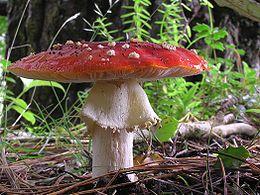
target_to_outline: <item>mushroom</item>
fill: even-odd
[[[62,82],[73,82],[77,83],[86,82],[95,82],[93,87],[90,92],[82,111],[82,118],[92,136],[93,142],[93,166],[92,168],[93,176],[99,176],[110,171],[116,170],[133,166],[133,131],[141,129],[149,128],[155,125],[161,121],[152,108],[145,92],[139,84],[139,81],[143,81],[160,79],[166,77],[175,77],[192,75],[200,73],[207,68],[206,62],[194,52],[164,43],[162,45],[146,42],[139,42],[135,41],[129,42],[79,42],[67,41],[65,45],[57,44],[50,50],[26,57],[8,67],[9,71],[21,77]]]

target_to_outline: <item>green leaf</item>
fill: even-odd
[[[141,13],[137,13],[137,15],[141,18],[145,20],[150,20],[150,17],[145,15],[146,14]]]
[[[226,37],[228,33],[226,32],[228,31],[226,31],[222,29],[218,31],[213,34],[213,39],[215,40],[219,40]]]
[[[18,106],[24,109],[26,109],[28,105],[27,104],[24,100],[19,98],[7,97],[7,99],[11,99],[9,100],[13,101],[14,105]]]
[[[132,6],[122,6],[122,8],[127,9],[134,9],[134,7]]]
[[[205,43],[210,46],[213,47],[214,45],[214,43],[212,43],[212,38],[210,37],[206,37],[205,39]]]
[[[206,31],[203,31],[196,34],[196,38],[197,36],[200,40],[200,38],[204,38],[209,36],[210,34],[210,33]]]
[[[239,79],[244,78],[244,74],[237,72],[233,72],[233,76],[234,78],[238,78]]]
[[[227,43],[226,48],[233,49],[237,48],[235,47],[237,46],[230,44],[229,46]]]
[[[174,118],[172,118],[171,122],[169,122],[165,124],[160,128],[157,130],[155,135],[159,141],[163,142],[167,142],[168,141],[173,137],[174,137],[177,131],[178,124],[178,120],[177,120]]]
[[[5,68],[7,68],[10,64],[11,66],[11,62],[6,60],[7,59],[2,59],[0,62],[3,66]]]
[[[183,3],[180,4],[187,10],[191,12],[192,11],[191,8],[190,8],[186,5]]]
[[[187,35],[190,39],[191,35],[192,35],[190,26],[188,25],[186,29],[187,33]]]
[[[140,19],[141,22],[142,20],[143,26],[144,24],[147,28],[151,29],[152,28],[151,25],[144,20]]]
[[[215,49],[222,51],[226,50],[225,49],[223,43],[219,42],[216,42],[210,45],[210,46]]]
[[[183,101],[184,107],[187,107],[192,101],[195,96],[196,93],[198,88],[198,85],[194,85],[193,87],[192,85],[192,89],[191,87],[185,95],[184,94]]]
[[[150,17],[150,14],[147,10],[143,9],[142,11],[148,16]],[[150,19],[150,18],[149,17],[149,19]]]
[[[15,105],[13,105],[12,108],[13,109],[18,112],[18,113],[22,115],[22,117],[28,121],[32,124],[35,124],[36,120],[34,115],[33,113],[29,111],[25,111],[25,109],[19,106]]]
[[[217,152],[218,156],[222,161],[224,165],[225,168],[236,168],[240,167],[243,162],[249,157],[250,157],[250,153],[249,152],[246,148],[242,146],[238,147],[234,147],[230,146],[226,149],[220,150],[221,151]],[[220,163],[219,162],[215,165],[218,167],[220,167]]]
[[[260,114],[260,109],[249,109],[245,111],[248,113],[255,113]]]
[[[237,49],[237,52],[241,55],[245,55],[245,50],[241,49]]]
[[[136,30],[136,28],[128,28],[130,29],[125,29],[123,32],[125,33],[132,32]]]
[[[34,80],[31,82],[26,86],[25,87],[23,91],[23,93],[27,92],[30,89],[34,87],[38,87],[45,86],[58,88],[61,89],[65,94],[65,90],[64,87],[60,84],[56,82],[50,81],[36,80]]]
[[[203,5],[207,6],[212,9],[215,7],[207,0],[201,0],[201,5]]]
[[[5,77],[6,81],[13,83],[16,83],[15,79],[14,79],[10,77],[6,77],[8,76]]]
[[[193,30],[197,32],[202,32],[203,31],[210,32],[210,27],[208,25],[204,24],[197,24],[197,25],[193,27]]]
[[[137,13],[131,12],[130,13],[124,14],[121,16],[121,20],[122,19],[135,15]]]

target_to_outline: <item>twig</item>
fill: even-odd
[[[224,165],[221,158],[218,158],[220,162],[221,168],[221,169],[223,176],[224,190],[224,195],[227,195],[228,194],[227,185],[226,174],[225,170]]]
[[[211,192],[215,191],[213,190],[213,186],[212,181],[210,168],[209,161],[209,149],[211,137],[213,130],[211,125],[210,133],[208,138],[207,145],[206,149],[207,149],[206,164],[206,169],[207,173],[206,178],[209,179],[210,189],[211,187]],[[208,185],[207,188],[208,190]]]
[[[103,193],[107,190],[109,186],[113,183],[118,176],[119,175],[119,171],[118,171],[109,182],[104,189],[105,190],[100,191]]]
[[[38,154],[41,154],[42,152],[45,148],[49,142],[51,138],[51,134],[53,133],[50,132],[48,137],[42,147],[38,152]]]
[[[242,188],[238,185],[237,184],[233,179],[229,176],[230,181],[240,189],[243,193],[244,194],[251,195],[247,192]]]
[[[176,186],[187,189],[188,190],[191,192],[195,192],[199,194],[205,194],[195,189],[189,188],[191,187],[183,186],[176,184],[176,182],[169,181],[165,181],[161,179],[154,179],[157,180],[163,183],[166,183]]]
[[[236,181],[237,186],[239,186],[240,186],[240,178],[239,180],[240,171],[237,171],[236,178],[237,183]],[[236,188],[236,193],[239,194],[241,194],[239,192],[239,188],[237,187]]]

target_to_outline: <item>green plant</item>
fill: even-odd
[[[56,82],[43,81],[39,80],[23,79],[22,80],[24,84],[24,88],[22,92],[16,97],[13,97],[13,94],[10,90],[6,91],[6,95],[5,100],[7,103],[5,110],[7,112],[12,109],[19,113],[20,115],[16,121],[17,121],[22,117],[28,121],[32,124],[36,123],[35,114],[29,110],[30,103],[28,104],[22,99],[21,98],[23,95],[31,89],[35,88],[36,87],[41,87],[46,86],[58,88],[65,92],[65,90],[62,85]],[[16,82],[14,81],[9,79],[9,81]]]
[[[195,95],[197,92],[199,85],[194,83],[185,81],[183,78],[179,78],[173,79],[168,78],[161,81],[152,82],[148,82],[143,85],[153,105],[156,109],[159,116],[163,119],[165,119],[173,117],[179,120],[183,117],[190,112],[197,113],[201,103],[200,99],[195,97]]]
[[[201,114],[207,118],[213,115],[217,111],[219,107],[214,103],[220,102],[226,97],[230,95],[237,97],[240,99],[247,93],[251,94],[255,93],[257,83],[256,72],[252,69],[244,62],[241,63],[240,59],[240,55],[244,55],[244,51],[235,47],[234,45],[230,45],[222,41],[227,37],[228,33],[225,29],[221,29],[214,27],[212,21],[210,21],[210,25],[204,24],[198,24],[193,27],[195,34],[195,39],[187,46],[189,47],[198,41],[202,41],[210,47],[204,54],[208,61],[211,68],[209,75],[204,74],[201,82],[199,91],[198,96],[203,96],[203,100],[202,105],[206,105],[208,109],[204,109]],[[222,52],[228,50],[232,54],[238,58],[226,59],[222,57],[217,56],[216,50]],[[210,8],[209,9],[209,13],[211,13]],[[200,53],[203,53],[201,50]]]
[[[114,38],[113,35],[114,34],[118,32],[118,30],[117,29],[109,30],[110,27],[111,29],[112,22],[109,22],[107,16],[107,15],[111,13],[111,9],[120,1],[118,0],[114,1],[116,2],[109,1],[109,7],[105,14],[104,15],[97,4],[95,4],[95,7],[94,12],[98,14],[99,17],[91,24],[85,19],[83,17],[84,22],[90,27],[83,30],[90,32],[93,32],[93,34],[90,40],[91,41],[93,41],[96,37],[98,35],[102,37],[111,42],[112,41],[117,41],[122,39],[122,37],[120,37]]]
[[[4,34],[7,28],[7,21],[6,17],[0,16],[0,127],[2,127],[2,119],[4,115],[3,113],[4,109],[4,101],[6,93],[6,82],[4,78],[4,66],[6,63],[6,61],[4,59],[5,52],[4,47],[5,43],[4,42]]]
[[[129,10],[129,12],[121,16],[122,20],[123,20],[123,24],[128,26],[124,31],[124,33],[128,33],[131,39],[132,38],[137,38],[138,40],[149,39],[150,36],[148,30],[152,28],[150,24],[148,23],[151,17],[149,11],[148,13],[147,9],[151,4],[150,0],[134,0],[134,5],[132,6],[124,6],[125,9]]]
[[[6,32],[7,26],[7,18],[4,16],[0,16],[0,35],[4,34]]]
[[[222,51],[225,49],[223,44],[221,41],[221,39],[225,38],[227,36],[227,32],[226,30],[217,28],[218,27],[213,28],[206,24],[197,24],[197,25],[193,27],[193,31],[196,32],[196,36],[194,40],[188,46],[188,48],[201,39],[203,39],[207,45],[209,45],[212,49],[216,49]]]
[[[201,119],[208,119],[216,113],[220,105],[218,102],[221,102],[227,96],[232,95],[241,99],[245,94],[249,94],[253,95],[256,91],[257,85],[259,86],[259,79],[256,78],[256,72],[244,62],[239,65],[240,55],[244,55],[244,51],[226,43],[224,41],[228,34],[226,30],[214,26],[211,10],[213,6],[208,0],[201,1],[201,5],[208,8],[210,19],[209,24],[198,24],[193,27],[191,32],[187,31],[186,36],[188,43],[188,49],[198,42],[203,42],[209,47],[205,50],[197,50],[202,55],[204,55],[208,62],[211,69],[209,73],[210,74],[204,73],[201,81],[196,83],[197,84],[187,82],[182,79],[166,79],[161,82],[149,82],[145,84],[150,100],[161,117],[166,120],[165,124],[165,128],[169,126],[167,121],[169,118],[180,119],[189,113]],[[182,27],[177,25],[172,21],[168,23],[165,20],[170,17],[168,12],[160,12],[165,15],[162,21],[156,22],[161,25],[159,37],[163,40],[166,40],[171,43],[176,45],[179,42],[175,41],[183,38],[182,32],[183,33]],[[216,51],[223,52],[228,49],[234,56],[238,56],[237,63],[235,59],[226,59],[218,56]],[[172,14],[180,14],[174,6],[179,5],[176,1],[175,4],[163,5],[165,10],[170,8],[176,11]],[[189,42],[189,32],[196,38],[193,41]],[[163,29],[167,29],[166,25],[172,25],[173,27],[164,32]],[[171,29],[175,29],[179,27],[179,31],[171,32]],[[182,16],[176,17],[176,20],[181,20]],[[167,40],[166,38],[170,39],[172,34],[172,40]],[[172,131],[175,131],[172,125]]]
[[[3,112],[4,108],[4,101],[6,93],[5,91],[6,89],[6,83],[3,79],[3,63],[1,62],[1,58],[2,58],[0,55],[0,77],[1,75],[0,84],[0,128],[2,125]]]
[[[162,8],[157,11],[161,14],[162,14],[162,20],[154,22],[160,26],[160,30],[158,35],[160,39],[159,40],[155,39],[151,39],[155,42],[159,43],[166,42],[173,45],[178,45],[180,41],[185,41],[183,40],[189,41],[191,34],[190,28],[188,24],[184,25],[184,18],[181,14],[183,13],[183,8],[189,11],[191,11],[189,7],[177,0],[172,0],[168,3],[164,3],[164,1],[161,6]]]
[[[218,154],[218,158],[221,159],[222,162],[225,168],[238,168],[243,164],[241,163],[245,163],[246,159],[250,157],[250,153],[249,152],[244,146],[236,147],[229,146],[228,148],[220,150],[221,151],[215,152]],[[220,167],[220,163],[218,161],[215,166],[218,167]]]
[[[164,120],[161,128],[160,128],[156,131],[155,136],[160,142],[165,142],[170,141],[170,139],[176,135],[179,122],[178,120],[173,117],[168,120]]]

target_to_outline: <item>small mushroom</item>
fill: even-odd
[[[63,82],[67,83],[96,82],[90,92],[82,111],[82,118],[92,136],[93,142],[93,176],[99,176],[110,171],[133,166],[133,131],[140,129],[149,128],[160,122],[159,118],[153,110],[145,93],[138,81],[143,81],[160,79],[166,77],[177,77],[198,74],[207,69],[206,62],[194,52],[181,48],[162,45],[146,42],[119,42],[113,45],[111,50],[111,43],[89,42],[85,42],[81,44],[68,41],[65,45],[59,46],[59,53],[46,51],[22,59],[12,64],[8,69],[15,74],[22,77]]]

